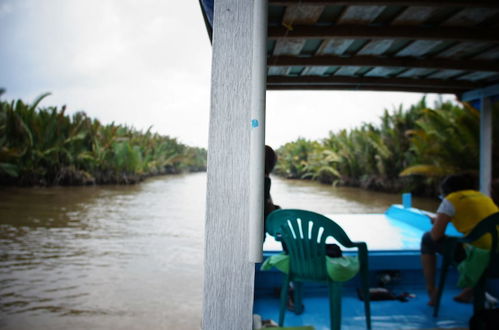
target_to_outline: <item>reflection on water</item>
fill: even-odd
[[[0,329],[195,329],[200,328],[203,243],[203,229],[206,175],[202,173],[154,178],[133,186],[117,186],[46,188],[0,188],[0,315]],[[334,188],[309,182],[291,181],[273,178],[272,191],[275,202],[284,207],[306,208],[323,213],[364,213],[383,212],[390,203],[399,203],[400,195],[373,193],[351,188]],[[416,200],[417,206],[432,210],[436,206],[434,201]]]

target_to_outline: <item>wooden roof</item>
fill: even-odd
[[[268,69],[267,89],[274,90],[311,89],[316,90],[359,90],[427,92],[460,94],[467,91],[499,83],[499,0],[442,0],[436,1],[424,0],[404,1],[400,0],[370,1],[353,0],[345,1],[317,0],[269,0],[267,57]]]

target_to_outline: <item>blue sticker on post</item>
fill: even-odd
[[[252,128],[257,128],[259,125],[259,123],[257,119],[253,119],[252,118],[251,123]]]

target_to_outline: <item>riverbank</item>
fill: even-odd
[[[446,175],[465,172],[477,174],[478,168],[480,112],[466,103],[444,102],[437,102],[431,108],[423,97],[420,102],[411,106],[407,109],[400,107],[391,111],[385,110],[384,115],[379,118],[379,123],[364,123],[358,127],[329,133],[324,139],[310,140],[299,138],[282,146],[277,149],[278,160],[274,173],[287,178],[311,180],[339,186],[358,187],[375,191],[396,192],[411,192],[416,195],[431,197],[437,195],[439,182]],[[496,177],[499,172],[499,161],[493,161],[493,172]],[[493,141],[499,141],[499,130],[494,130]],[[494,127],[499,126],[499,116],[493,116]],[[495,148],[492,160],[499,160],[499,152]],[[494,109],[498,110],[499,103],[494,103]]]
[[[39,103],[50,94],[43,94],[30,105],[20,100],[10,102],[0,101],[0,185],[39,186],[111,184],[131,184],[139,182],[147,177],[159,175],[206,171],[207,151],[203,148],[193,147],[182,144],[175,138],[151,132],[151,128],[144,132],[125,125],[111,124],[104,125],[96,119],[89,118],[84,112],[78,112],[71,115],[66,114],[66,107],[39,107]]]

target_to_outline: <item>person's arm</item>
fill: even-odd
[[[430,234],[433,240],[436,241],[443,237],[445,232],[445,230],[448,224],[451,220],[452,218],[449,216],[443,213],[437,213],[436,217],[432,219],[433,221],[433,226],[430,232]]]

